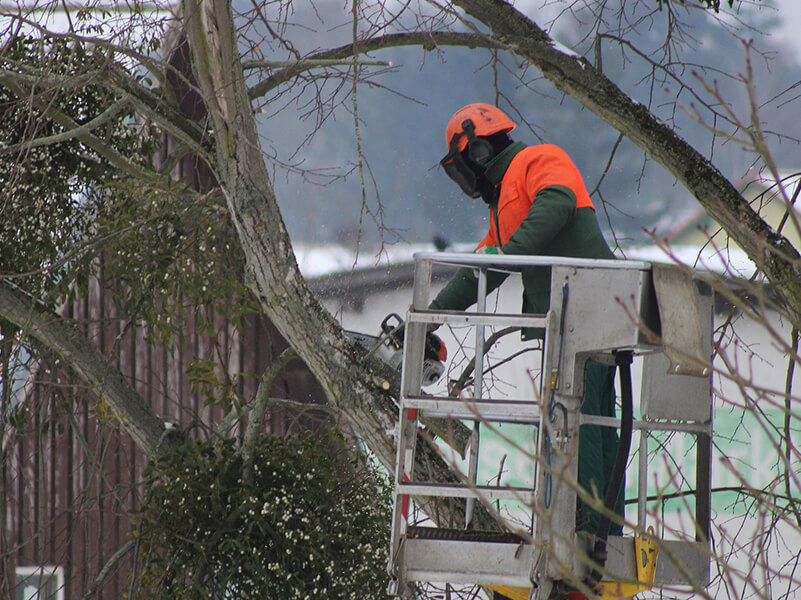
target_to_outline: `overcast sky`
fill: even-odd
[[[782,41],[794,47],[799,60],[801,63],[801,35],[798,34],[801,29],[801,0],[745,0],[759,7],[759,10],[767,10],[771,16],[777,17],[781,25],[779,30],[773,32],[773,35]]]
[[[780,9],[781,20],[783,24],[783,29],[782,34],[784,39],[795,47],[799,60],[801,60],[801,20],[801,0],[773,0],[774,4]]]

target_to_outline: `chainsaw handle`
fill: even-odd
[[[396,313],[389,313],[384,319],[381,323],[381,328],[384,333],[389,334],[398,329],[404,322],[402,318]],[[390,327],[389,320],[394,317],[398,323]]]

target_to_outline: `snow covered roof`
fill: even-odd
[[[750,278],[756,270],[754,263],[750,260],[744,251],[738,248],[718,248],[708,245],[702,248],[695,246],[678,246],[662,247],[654,245],[629,248],[625,250],[625,256],[629,259],[663,263],[674,263],[688,266],[703,272],[709,272],[733,278]]]
[[[296,257],[302,273],[320,299],[335,299],[358,310],[368,298],[380,293],[411,287],[414,274],[414,254],[418,252],[430,252],[435,250],[432,244],[398,244],[386,247],[380,252],[363,250],[357,253],[340,246],[296,246]],[[719,274],[734,289],[741,288],[737,283],[751,277],[755,270],[754,265],[740,249],[717,249],[710,246],[703,248],[687,246],[675,246],[668,248],[652,245],[626,248],[625,259],[652,262],[683,264],[702,271]],[[454,267],[435,263],[432,270],[432,280],[446,280],[454,271]],[[471,244],[460,244],[448,249],[459,252],[469,252],[475,247]],[[618,256],[624,258],[623,253],[618,252]]]
[[[407,263],[413,263],[413,255],[417,252],[435,250],[433,244],[429,243],[419,244],[398,244],[386,245],[380,249],[362,249],[357,252],[339,245],[316,246],[312,245],[295,245],[295,253],[297,262],[301,272],[306,278],[311,279],[334,274],[342,274],[365,270],[385,270],[397,265]],[[464,252],[469,252],[474,248],[474,244],[463,244],[452,246],[449,250]]]
[[[404,265],[412,265],[414,253],[435,250],[432,244],[395,244],[386,246],[379,251],[363,250],[356,252],[339,245],[316,246],[300,245],[295,247],[296,258],[302,274],[308,279],[312,280],[335,276],[358,276],[370,271],[381,273],[401,270]],[[703,248],[683,246],[660,247],[656,245],[625,248],[625,258],[650,262],[679,263],[701,270],[730,276],[747,278],[753,275],[756,268],[741,249],[719,249],[709,245]],[[458,244],[448,249],[457,252],[470,252],[473,244]],[[623,257],[623,253],[618,252],[618,256]]]

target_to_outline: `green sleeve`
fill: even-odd
[[[461,266],[432,302],[430,308],[436,310],[464,310],[476,303],[478,279],[474,269]],[[488,294],[499,286],[509,274],[498,272],[488,272],[487,289]]]
[[[568,188],[561,186],[550,186],[538,192],[527,216],[510,238],[501,248],[504,254],[533,255],[539,255],[554,237],[576,216],[576,198],[574,193]]]
[[[571,190],[562,186],[549,186],[538,193],[527,216],[510,238],[501,248],[504,254],[539,255],[560,232],[576,215],[576,198]],[[437,296],[429,307],[436,310],[464,310],[476,302],[477,286],[477,277],[472,268],[463,267],[459,269]],[[507,277],[507,273],[490,272],[488,278],[488,293],[497,288]]]

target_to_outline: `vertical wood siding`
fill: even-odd
[[[9,553],[12,573],[15,566],[56,565],[65,569],[65,600],[80,599],[116,551],[131,539],[130,512],[140,505],[145,458],[128,436],[119,430],[90,391],[48,358],[41,363],[25,402],[25,420],[12,432],[14,437],[3,472],[7,501]],[[246,398],[254,397],[259,376],[287,345],[272,326],[256,316],[250,316],[240,334],[234,326],[217,317],[214,336],[198,334],[196,316],[189,310],[182,340],[175,352],[147,342],[144,330],[119,322],[110,291],[94,281],[88,297],[67,307],[64,314],[79,321],[88,319],[87,334],[113,360],[142,396],[165,420],[172,421],[195,436],[206,436],[222,418],[223,410],[194,392],[185,370],[196,359],[220,360],[232,378],[240,372],[253,375],[238,377],[238,390]],[[324,402],[319,385],[300,361],[293,361],[275,383],[273,396],[304,402]],[[108,600],[124,597],[134,556],[131,551],[112,568],[93,598]],[[277,434],[305,426],[279,410],[268,419],[267,429]]]

